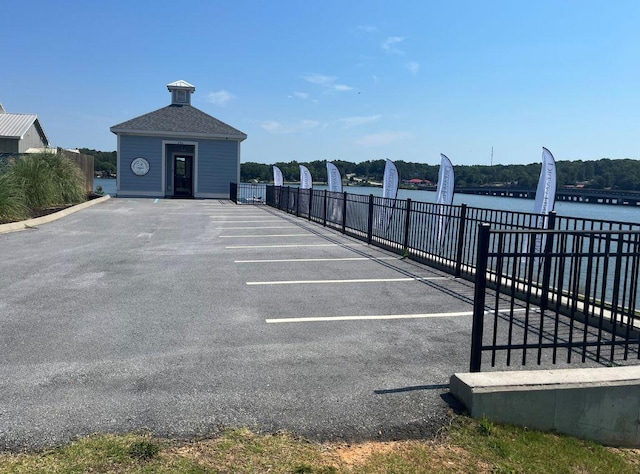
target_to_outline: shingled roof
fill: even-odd
[[[116,135],[125,134],[182,137],[219,138],[233,139],[242,141],[247,138],[246,134],[215,118],[190,105],[179,105],[173,104],[113,126],[109,129]]]

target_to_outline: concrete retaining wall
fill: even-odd
[[[553,431],[614,446],[640,447],[640,366],[627,367],[571,369],[483,373],[461,373],[452,375],[450,383],[450,392],[463,403],[473,418],[485,417],[494,422],[525,426],[544,431]]]

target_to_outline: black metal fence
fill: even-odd
[[[417,261],[438,267],[456,276],[472,280],[475,274],[478,233],[478,224],[487,223],[495,230],[534,230],[543,227],[560,230],[640,230],[640,224],[596,220],[559,216],[552,213],[546,217],[539,214],[469,207],[465,204],[449,206],[410,200],[390,199],[369,195],[330,192],[325,190],[301,189],[297,187],[277,187],[264,184],[266,204],[292,214],[336,229],[346,234],[392,251]]]
[[[577,357],[581,362],[592,361],[609,366],[640,362],[640,313],[638,309],[640,252],[640,231],[600,230],[526,231],[491,229],[489,224],[481,224],[479,233],[475,279],[474,314],[470,371],[481,371],[483,352],[490,356],[491,366],[519,364],[526,365],[532,357],[538,365],[545,361],[556,364],[561,356],[568,363]]]
[[[491,364],[496,366],[498,354],[506,354],[504,365],[512,365],[516,351],[520,351],[522,365],[530,362],[529,354],[535,350],[537,364],[545,358],[556,364],[559,349],[566,349],[569,361],[578,351],[583,361],[594,359],[600,362],[614,363],[638,358],[638,288],[640,224],[559,216],[476,208],[464,204],[448,206],[415,201],[319,190],[261,185],[267,205],[338,230],[343,233],[445,271],[476,283],[475,310],[471,369],[480,370],[483,352],[491,351]],[[237,195],[251,204],[255,190],[252,186],[240,184]]]
[[[230,199],[237,204],[265,204],[265,195],[266,189],[265,185],[242,183],[239,184],[235,183],[230,183]]]

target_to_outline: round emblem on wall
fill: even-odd
[[[150,167],[149,163],[144,157],[139,157],[134,159],[131,163],[131,169],[133,173],[139,176],[145,176],[149,171]]]

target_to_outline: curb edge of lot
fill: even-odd
[[[72,214],[86,208],[106,201],[112,197],[109,194],[100,198],[94,199],[62,210],[51,214],[36,218],[17,222],[9,223],[0,225],[0,234],[10,233],[23,230],[51,222]]]

